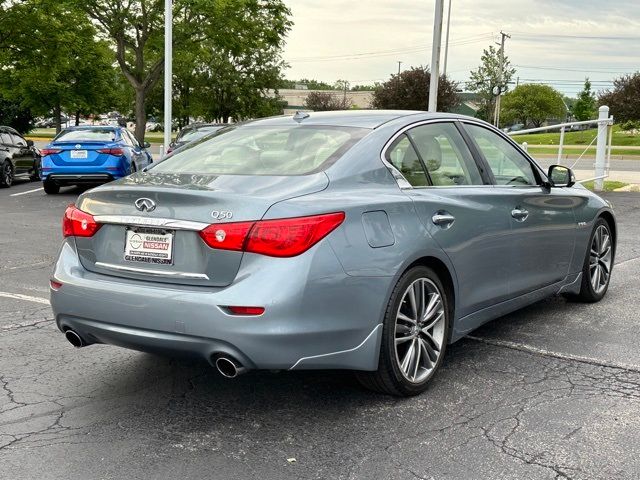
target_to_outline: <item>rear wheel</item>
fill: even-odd
[[[581,301],[593,303],[601,300],[605,295],[608,289],[613,263],[614,254],[613,239],[608,222],[600,217],[596,222],[589,241],[589,245],[583,266],[581,289],[576,298]]]
[[[44,190],[46,194],[55,194],[59,193],[60,188],[61,187],[53,182],[53,181],[48,180],[43,182],[43,184]]]
[[[365,387],[380,392],[400,396],[409,396],[418,394],[426,390],[428,383],[442,363],[449,333],[450,313],[448,302],[442,283],[434,271],[424,266],[417,266],[406,272],[398,282],[391,296],[385,315],[378,369],[374,372],[357,372],[358,379]]]
[[[33,181],[40,181],[41,179],[40,172],[41,164],[40,166],[40,161],[36,161],[34,164],[34,168],[33,171],[30,176],[30,180]]]
[[[13,166],[9,160],[5,160],[0,166],[0,187],[7,188],[11,186],[13,182]]]

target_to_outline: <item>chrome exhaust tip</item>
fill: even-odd
[[[228,357],[221,356],[216,359],[215,365],[219,373],[226,378],[234,378],[244,373],[248,370],[238,362],[232,358]]]
[[[74,347],[79,348],[86,346],[85,342],[83,340],[75,331],[71,330],[67,330],[65,333],[65,337]]]

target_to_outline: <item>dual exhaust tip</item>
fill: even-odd
[[[215,361],[215,366],[219,373],[226,378],[235,378],[240,375],[246,373],[247,369],[239,362],[232,357],[224,356],[218,356]],[[79,348],[86,346],[86,343],[78,333],[73,330],[69,329],[65,331],[65,337],[74,347]]]

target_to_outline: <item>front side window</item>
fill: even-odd
[[[412,186],[417,187],[428,186],[429,182],[419,157],[407,136],[403,134],[394,141],[387,152],[387,159],[404,177]]]
[[[487,161],[495,179],[497,185],[524,186],[531,186],[538,185],[538,181],[531,164],[528,160],[517,148],[494,132],[486,128],[477,125],[469,124],[465,124],[465,128],[476,143]]]
[[[154,172],[224,175],[302,175],[323,169],[339,158],[359,140],[371,131],[363,128],[311,125],[277,126],[246,126],[232,128],[222,135],[208,136],[190,143],[153,167]]]
[[[419,155],[426,167],[433,186],[482,185],[483,181],[479,170],[459,131],[452,123],[432,123],[412,128],[408,133],[416,147]]]
[[[25,147],[27,146],[27,144],[25,140],[21,137],[19,135],[11,134],[12,140],[13,140],[13,144],[18,146]]]

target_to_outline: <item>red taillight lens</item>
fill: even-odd
[[[265,308],[263,307],[238,306],[227,306],[223,308],[233,315],[256,316],[264,314]]]
[[[58,291],[63,285],[62,283],[52,279],[50,281],[50,288],[55,291]]]
[[[97,223],[92,215],[82,211],[72,204],[67,207],[64,213],[62,222],[63,236],[66,237],[72,236],[81,237],[91,237],[98,231],[102,224]]]
[[[105,148],[103,149],[99,149],[98,151],[99,153],[111,155],[116,156],[123,156],[125,151],[121,148]]]
[[[200,235],[209,247],[220,249],[251,252],[274,257],[290,257],[298,255],[309,249],[341,224],[344,220],[345,216],[344,212],[326,214],[306,217],[221,224],[213,224],[201,231]]]
[[[59,149],[51,149],[43,148],[45,149],[41,149],[40,152],[42,157],[49,155],[61,153],[60,152],[63,150]]]

